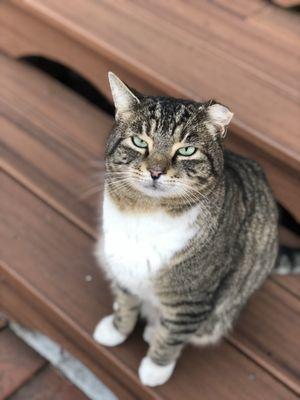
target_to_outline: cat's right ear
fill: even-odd
[[[209,106],[207,110],[210,120],[214,126],[216,131],[216,137],[221,137],[219,138],[224,139],[226,135],[227,126],[228,126],[234,114],[226,107],[220,104],[216,103],[214,104]]]
[[[108,72],[108,77],[113,99],[116,110],[116,115],[115,113],[116,120],[122,117],[127,117],[128,113],[132,112],[135,108],[140,102],[136,95],[112,72]]]

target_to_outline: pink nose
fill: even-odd
[[[163,173],[161,169],[150,169],[149,171],[152,179],[155,180],[159,179],[159,178]]]

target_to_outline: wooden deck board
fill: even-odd
[[[6,327],[7,325],[7,321],[6,317],[5,317],[1,315],[0,316],[0,331]]]
[[[5,194],[2,206],[5,217],[1,227],[1,239],[5,249],[3,256],[4,261],[14,266],[14,271],[38,290],[46,300],[60,310],[61,318],[72,321],[66,334],[72,334],[72,328],[81,331],[82,340],[85,341],[86,351],[94,352],[103,363],[108,351],[94,344],[91,339],[85,339],[90,333],[99,317],[109,312],[110,306],[108,285],[97,276],[97,269],[91,255],[92,241],[83,233],[7,176],[1,175],[1,186]],[[284,399],[296,397],[263,370],[226,342],[217,349],[207,349],[202,352],[189,349],[184,353],[173,379],[168,384],[154,391],[165,398],[171,398],[174,393],[184,396],[188,387],[193,386],[190,395],[191,400],[202,391],[206,394],[206,398],[215,398],[215,388],[219,388],[224,399],[241,398],[250,399],[258,393],[264,393],[264,398],[271,399],[275,396]],[[112,368],[112,373],[117,375],[117,366],[108,366],[108,360],[111,364],[114,360],[128,369],[125,378],[132,381],[138,364],[146,348],[140,338],[134,337],[125,344],[108,352],[111,356],[107,360],[107,368]],[[282,320],[280,325],[284,327],[283,337],[288,341],[289,321]],[[14,252],[11,245],[12,240],[18,243],[18,253]],[[92,282],[86,282],[84,277],[86,273],[93,277]],[[289,373],[280,367],[285,380]],[[254,374],[257,378],[253,383],[248,374]],[[193,370],[188,372],[187,364],[193,365]],[[232,387],[232,380],[240,383]],[[135,377],[135,386],[141,386]],[[265,310],[266,318],[270,314]]]
[[[214,4],[231,13],[235,16],[237,16],[241,18],[245,18],[250,16],[254,14],[255,15],[259,14],[261,11],[267,7],[266,1],[262,0],[254,0],[250,1],[246,0],[234,0],[230,1],[226,0],[213,0]]]
[[[298,25],[299,15],[288,12],[287,17],[278,16],[274,11],[275,7],[269,4],[261,11],[249,14],[246,20],[210,1],[184,3],[184,8],[177,0],[167,9],[169,2],[126,0],[117,3],[104,1],[99,2],[76,0],[72,1],[72,7],[68,7],[68,0],[59,5],[56,0],[44,2],[17,0],[10,0],[0,4],[0,48],[15,57],[38,54],[60,62],[76,70],[95,84],[106,96],[110,96],[106,76],[108,70],[113,69],[126,81],[145,93],[161,93],[198,98],[216,97],[231,106],[236,115],[229,136],[228,145],[239,142],[244,153],[262,163],[267,172],[275,194],[282,204],[300,221],[300,211],[298,201],[300,194],[299,129],[299,70],[298,66],[299,36],[293,26]],[[272,14],[276,14],[277,23],[272,23]],[[232,2],[222,2],[228,6],[234,8]],[[266,15],[271,9],[271,16]]]
[[[95,237],[99,206],[98,201],[100,193],[93,196],[81,197],[92,183],[89,175],[98,171],[100,190],[103,182],[103,164],[104,146],[107,134],[112,124],[112,119],[102,112],[89,105],[83,100],[43,74],[29,67],[2,58],[0,65],[2,94],[0,101],[0,122],[3,128],[0,137],[0,141],[2,148],[2,161],[5,165],[5,169],[41,197],[88,233]],[[283,196],[288,192],[288,197],[297,203],[300,192],[300,184],[298,193],[296,189],[299,178],[289,175],[295,189],[291,194],[287,187],[281,183],[285,181],[281,166],[268,168],[269,176],[277,189]],[[291,277],[276,277],[281,283],[298,295],[300,291],[300,276]],[[229,138],[230,148],[246,156],[255,152],[253,146],[249,145],[246,152],[240,141]],[[89,162],[93,160],[100,163],[94,171],[89,168]],[[257,152],[256,157],[258,161],[264,161],[264,154]],[[14,79],[17,75],[18,80]]]
[[[13,393],[27,381],[46,364],[46,361],[20,340],[7,328],[0,331],[0,398],[4,399]]]
[[[128,70],[166,91],[196,98],[206,98],[215,97],[232,107],[237,116],[231,128],[241,135],[250,134],[252,140],[299,171],[300,165],[299,158],[300,150],[298,125],[299,113],[298,99],[299,65],[298,58],[299,44],[292,43],[289,47],[283,40],[266,35],[259,29],[232,17],[210,2],[189,2],[183,13],[179,1],[173,2],[170,8],[166,2],[136,2],[123,1],[117,3],[106,1],[99,2],[74,0],[71,7],[65,2],[57,0],[46,0],[42,3],[35,0],[13,0],[13,2],[71,36],[84,45],[126,66]],[[173,10],[179,10],[174,21],[168,22],[164,7],[168,7],[168,15],[172,15]],[[245,42],[245,49],[240,47],[234,51],[237,45],[235,41],[237,29],[239,29],[239,39],[245,34],[245,40],[239,40],[239,47]],[[210,29],[218,29],[218,24],[223,28],[219,30],[214,43]],[[228,31],[227,47],[219,36]],[[195,23],[204,19],[203,25]],[[184,18],[187,13],[189,17],[187,22]],[[283,131],[290,133],[283,135]]]
[[[112,375],[105,369],[100,364],[101,357],[94,351],[89,354],[86,344],[82,345],[82,338],[77,334],[70,335],[69,328],[64,320],[62,324],[62,313],[58,310],[54,308],[47,298],[44,297],[42,293],[33,287],[10,267],[0,262],[1,276],[6,277],[0,283],[0,298],[2,297],[2,305],[13,319],[24,326],[38,331],[45,334],[80,360],[85,365],[105,384],[109,387],[119,399],[126,400],[138,400],[138,398],[124,386]]]
[[[88,400],[88,398],[70,382],[67,380],[51,367],[48,366],[44,369],[29,382],[25,385],[20,388],[17,392],[10,397],[10,400],[23,400],[27,399],[34,400]]]
[[[84,229],[91,232],[91,226],[95,228],[97,213],[94,197],[84,198],[84,194],[91,183],[91,174],[103,170],[104,164],[95,169],[90,168],[93,160],[103,164],[104,146],[107,134],[112,125],[112,119],[103,112],[97,110],[79,97],[37,71],[29,67],[16,64],[2,57],[0,65],[2,94],[0,101],[0,108],[2,160],[25,178],[29,178],[40,190],[53,195],[53,202],[78,223]]]
[[[107,367],[109,371],[138,395],[150,397],[154,394],[170,399],[174,393],[184,393],[191,390],[191,399],[203,389],[207,398],[213,398],[212,387],[216,386],[212,371],[217,373],[221,391],[223,377],[227,376],[223,394],[229,399],[232,380],[237,379],[241,386],[247,385],[245,397],[235,388],[237,398],[251,398],[256,390],[266,392],[266,398],[272,398],[275,388],[282,398],[294,398],[292,394],[277,383],[264,369],[298,393],[299,361],[294,355],[299,326],[296,319],[299,312],[299,303],[297,299],[272,282],[268,282],[252,301],[245,311],[234,335],[218,349],[204,350],[205,358],[200,350],[187,349],[178,367],[177,378],[155,392],[142,387],[136,378],[136,368],[147,347],[135,336],[124,345],[108,351],[95,345],[89,335],[98,319],[111,310],[111,299],[108,286],[99,273],[92,254],[94,244],[96,220],[95,203],[87,200],[74,204],[75,189],[86,179],[85,162],[91,157],[103,156],[104,139],[111,120],[50,79],[35,71],[27,75],[28,68],[16,67],[15,72],[11,63],[11,79],[7,80],[0,103],[2,133],[1,138],[3,153],[2,165],[7,172],[22,184],[24,188],[3,174],[7,192],[0,198],[4,209],[0,235],[4,247],[3,258],[11,271],[38,291],[42,299],[40,312],[51,315],[52,323],[57,324],[59,329],[92,357],[99,357],[99,362]],[[19,93],[12,77],[18,72],[21,88]],[[255,367],[254,375],[259,377],[254,384],[248,376]],[[33,91],[22,86],[26,80],[33,83]],[[287,278],[296,283],[293,290],[297,293],[299,277]],[[191,363],[195,368],[189,379],[186,372]],[[225,365],[234,365],[233,370],[239,374],[234,378],[234,372],[226,370]],[[44,93],[43,102],[49,106],[40,105],[40,93]],[[195,386],[196,381],[199,389],[190,389],[185,385]],[[91,283],[84,280],[87,275],[92,277]],[[80,122],[83,114],[85,119],[83,126]],[[10,276],[9,281],[12,285],[14,281]],[[18,252],[14,251],[17,243]]]

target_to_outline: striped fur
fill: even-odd
[[[164,97],[144,97],[128,89],[124,84],[114,81],[114,98],[117,109],[115,125],[108,140],[106,158],[106,195],[121,215],[142,221],[148,216],[153,216],[151,236],[137,234],[136,242],[140,249],[144,242],[153,242],[153,236],[161,230],[166,218],[154,218],[159,211],[179,222],[172,229],[180,231],[182,218],[192,209],[197,207],[197,215],[191,222],[194,228],[192,235],[184,245],[162,260],[153,274],[144,273],[142,284],[147,284],[147,290],[138,292],[134,287],[135,272],[130,285],[123,277],[123,267],[116,270],[111,258],[106,256],[105,238],[113,218],[104,210],[104,244],[99,245],[97,254],[105,257],[101,262],[113,284],[117,306],[114,315],[114,327],[127,337],[133,329],[139,313],[147,317],[149,326],[146,337],[150,344],[146,360],[140,366],[140,377],[144,383],[153,386],[164,382],[172,374],[174,364],[184,346],[189,342],[204,345],[218,342],[231,328],[249,297],[264,281],[274,267],[278,249],[277,238],[277,208],[263,172],[257,163],[223,149],[223,140],[228,122],[232,115],[224,106],[216,106],[219,112],[218,119],[211,114],[213,102],[200,103]],[[194,156],[187,158],[177,156],[176,148],[191,145],[198,149]],[[145,249],[145,254],[137,250],[136,269],[147,268],[147,257],[152,257]],[[159,178],[157,187],[146,186],[153,184],[148,172],[152,168],[159,168],[164,174]],[[133,147],[131,141],[132,135],[139,135],[149,145],[146,150]],[[121,246],[117,240],[111,247],[117,260],[124,260],[124,253],[120,253]],[[158,254],[164,254],[166,246],[163,237],[155,243]],[[125,229],[124,218],[120,216],[118,225],[120,230]],[[118,91],[126,91],[126,95],[118,97]],[[135,248],[128,248],[134,258]],[[154,372],[155,365],[162,368]],[[182,228],[182,238],[187,228]],[[165,240],[170,240],[166,230]],[[101,343],[101,333],[96,339]],[[141,276],[139,270],[135,276]],[[126,233],[122,240],[126,241]]]

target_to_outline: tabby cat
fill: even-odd
[[[101,319],[94,332],[94,339],[102,345],[113,346],[123,343],[133,330],[140,314],[147,322],[143,337],[149,344],[149,350],[139,366],[139,376],[143,384],[151,386],[161,385],[170,378],[183,347],[188,343],[205,345],[217,343],[230,329],[250,296],[264,281],[274,267],[278,250],[277,235],[277,207],[261,167],[255,162],[223,149],[223,140],[233,115],[227,107],[212,101],[202,103],[166,97],[143,96],[128,87],[111,72],[109,79],[116,110],[115,124],[109,137],[106,150],[106,170],[101,241],[97,244],[96,254],[111,283],[114,295],[113,314]]]

